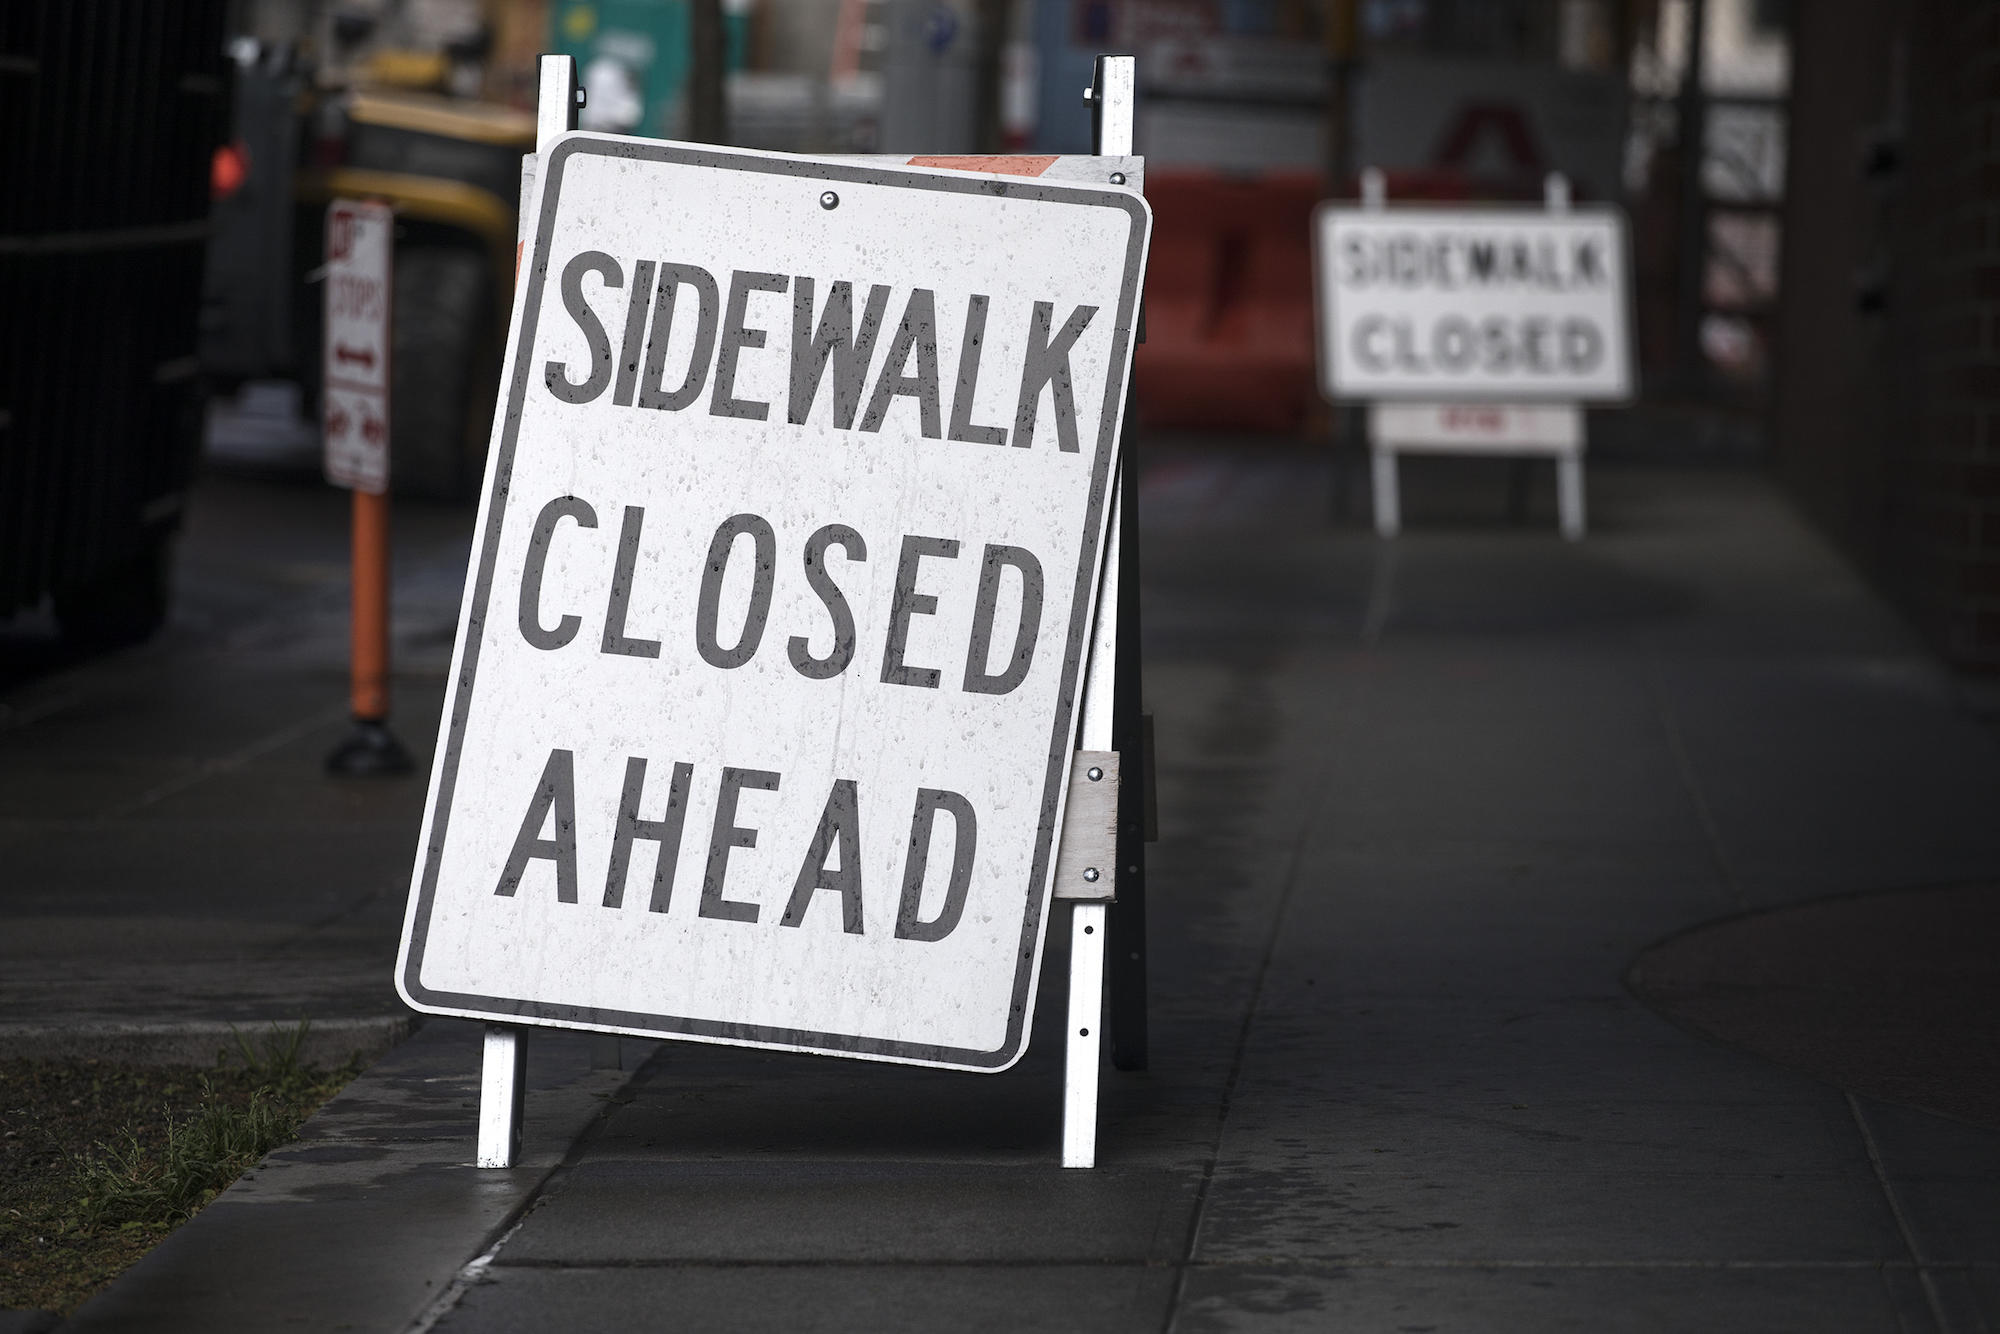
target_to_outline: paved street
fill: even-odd
[[[1147,1074],[1106,1073],[1097,1171],[1059,1169],[1061,949],[1052,943],[1030,1055],[1008,1075],[973,1076],[687,1045],[623,1044],[625,1071],[594,1067],[586,1039],[536,1037],[526,1163],[506,1173],[470,1169],[476,1030],[436,1021],[391,1053],[307,1130],[80,1312],[64,1329],[733,1330],[1978,1331],[2000,1329],[2000,1099],[1966,1091],[1957,1121],[1852,1092],[1668,1020],[1628,990],[1628,971],[1649,946],[1705,922],[1839,894],[2000,884],[2000,746],[1952,680],[1754,472],[1594,466],[1590,539],[1561,543],[1544,493],[1525,524],[1507,523],[1505,468],[1430,460],[1406,471],[1404,538],[1387,544],[1329,510],[1330,471],[1309,452],[1251,453],[1154,451],[1142,482],[1147,700],[1156,717],[1161,841],[1151,847],[1153,1065]],[[347,785],[320,775],[344,704],[341,499],[291,482],[217,477],[198,499],[178,621],[158,642],[119,656],[20,673],[0,694],[0,1040],[50,1042],[69,1029],[317,1018],[396,1023],[390,976],[422,781]],[[398,730],[428,755],[470,516],[440,509],[399,518]],[[1820,937],[1772,917],[1769,938],[1807,957]],[[1922,975],[1927,963],[1888,951],[1882,976]],[[1753,987],[1714,1013],[1763,1004]]]

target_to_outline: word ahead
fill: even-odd
[[[895,935],[902,940],[939,941],[952,933],[963,912],[977,849],[977,819],[964,795],[923,788],[916,794],[895,921]],[[661,818],[641,817],[649,759],[628,756],[614,822],[607,822],[611,843],[601,906],[622,908],[635,844],[648,841],[660,845],[645,905],[653,914],[670,911],[694,765],[674,763]],[[818,891],[832,891],[839,897],[842,932],[864,934],[859,788],[855,779],[837,778],[832,783],[790,889],[778,925],[798,928]],[[558,902],[578,903],[579,863],[574,751],[552,749],[494,892],[514,896],[535,860],[550,862]],[[698,916],[724,921],[757,923],[763,904],[725,895],[731,850],[757,847],[758,829],[737,823],[744,791],[779,792],[783,776],[771,771],[725,767],[720,770],[713,827],[704,856]],[[952,823],[952,868],[940,908],[926,921],[921,908],[935,819],[943,811]]]
[[[1322,380],[1329,397],[1356,399],[1615,400],[1629,397],[1631,388],[1628,267],[1622,215],[1605,208],[1546,214],[1528,210],[1364,209],[1322,207],[1316,222]]]
[[[1107,187],[836,163],[571,133],[540,162],[485,496],[397,979],[404,998],[423,1011],[993,1071],[1017,1060],[1028,1035],[1097,587],[1150,218],[1138,195]]]

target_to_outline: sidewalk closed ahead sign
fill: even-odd
[[[992,1070],[1012,1064],[1025,1045],[1075,728],[1150,220],[1142,199],[1123,189],[843,164],[573,133],[544,155],[489,470],[397,979],[418,1010]]]

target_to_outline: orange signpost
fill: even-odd
[[[352,489],[351,707],[355,727],[326,760],[330,773],[357,776],[406,773],[412,766],[408,753],[388,730],[390,652],[389,417],[392,215],[385,204],[338,200],[328,209],[323,413],[326,475],[332,483]]]

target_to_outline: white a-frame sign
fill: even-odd
[[[1102,741],[1077,761],[1151,214],[1132,187],[824,160],[566,131],[541,144],[482,507],[396,981],[407,1002],[432,1013],[997,1072],[1018,1060],[1027,1040],[1050,900],[1065,874],[1090,898],[1107,898],[1116,856],[1063,857],[1071,801],[1105,831],[1117,765]],[[497,1132],[481,1161],[511,1161],[518,1124],[519,1037],[502,1029],[489,1040],[488,1100]],[[572,106],[573,65],[549,60],[543,100]]]

